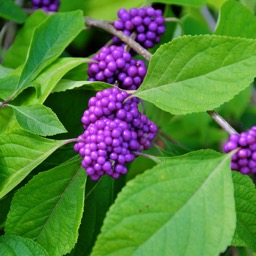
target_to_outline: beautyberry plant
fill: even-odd
[[[256,126],[255,83],[256,71],[255,6],[252,1],[232,0],[223,1],[181,0],[164,0],[148,1],[142,6],[140,1],[95,1],[37,0],[11,1],[0,1],[1,34],[0,41],[0,255],[84,256],[119,255],[207,256],[238,255],[253,256],[256,251],[256,195],[255,184],[256,162]]]

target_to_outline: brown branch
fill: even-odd
[[[129,37],[122,32],[115,29],[109,22],[101,20],[97,20],[89,17],[85,17],[85,19],[87,27],[95,27],[100,28],[112,34],[117,37],[121,40],[128,45],[139,54],[144,57],[147,61],[150,61],[152,54],[150,53],[144,48],[130,37]]]

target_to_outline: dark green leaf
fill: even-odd
[[[58,148],[65,144],[65,141],[57,141],[40,137],[40,136],[32,134],[22,130],[15,130],[1,134],[0,139],[0,170],[1,168],[0,177],[0,199],[4,196],[9,192],[25,178],[29,173],[52,153]]]
[[[26,18],[26,14],[23,12],[22,8],[15,4],[13,0],[0,0],[0,17],[2,17],[8,20],[11,20],[18,23],[22,23],[24,22]]]
[[[57,134],[66,132],[66,130],[59,120],[55,113],[49,108],[43,105],[37,104],[35,105],[23,106],[21,106],[7,105],[12,108],[14,111],[15,116],[19,124],[23,129],[36,134],[43,136],[49,136]]]
[[[19,235],[33,239],[47,250],[50,255],[63,255],[69,252],[74,246],[78,237],[78,230],[82,217],[84,202],[84,193],[86,177],[84,169],[81,166],[81,158],[76,158],[48,171],[43,172],[34,177],[22,188],[15,194],[11,205],[11,209],[8,215],[6,225],[6,234],[13,235]]]

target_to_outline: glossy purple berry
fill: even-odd
[[[224,148],[224,152],[226,153],[230,152],[234,150],[238,150],[237,151],[236,153],[232,155],[231,162],[231,169],[239,171],[243,174],[251,174],[256,172],[256,126],[254,126],[247,132],[243,132],[240,134],[234,134],[230,135],[229,140],[229,141],[225,143]]]
[[[41,9],[47,12],[56,12],[58,9],[60,4],[59,0],[32,0],[32,9],[36,10],[37,9]]]
[[[74,146],[74,150],[77,151],[82,158],[82,166],[86,171],[92,180],[98,180],[101,176],[105,174],[117,179],[122,174],[127,174],[127,169],[124,164],[134,161],[139,151],[148,149],[151,145],[152,141],[156,135],[157,129],[156,125],[145,116],[139,112],[138,107],[139,100],[135,98],[125,101],[130,94],[117,88],[111,88],[99,92],[88,101],[88,109],[84,113],[81,119],[84,129],[84,133],[78,137],[79,141]]]
[[[128,11],[122,8],[118,11],[118,15],[119,19],[114,22],[114,27],[118,30],[123,31],[126,35],[130,36],[132,34],[136,34],[135,40],[139,43],[145,48],[147,49],[151,48],[160,41],[160,37],[165,31],[165,20],[163,16],[161,10],[156,10],[150,6],[151,7],[139,8],[140,9],[133,8]],[[113,40],[115,44],[122,44],[122,42],[117,38],[115,36]]]
[[[99,81],[106,82],[112,84],[117,84],[120,88],[128,90],[135,90],[139,87],[143,80],[147,72],[147,68],[144,62],[140,60],[133,59],[130,53],[125,51],[123,47],[119,46],[111,46],[109,47],[103,47],[98,54],[96,54],[92,59],[97,62],[89,63],[87,72],[89,81]]]

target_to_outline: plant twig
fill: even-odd
[[[142,156],[152,160],[156,162],[157,163],[161,163],[162,161],[156,157],[151,155],[150,155],[140,152],[135,151],[133,152],[132,153],[138,156]]]
[[[211,111],[207,111],[207,112],[223,130],[230,134],[238,134],[238,132],[223,118],[217,113],[213,110],[209,110]]]
[[[105,21],[101,20],[94,19],[89,17],[85,17],[85,19],[87,27],[95,27],[100,28],[114,35],[128,45],[139,54],[145,58],[148,62],[151,59],[152,55],[151,53],[150,53],[144,48],[130,37],[129,37],[122,32],[117,30],[109,23]]]
[[[210,27],[211,32],[214,32],[216,25],[216,21],[214,19],[206,6],[204,6],[203,8],[202,6],[201,13],[202,13],[204,17],[207,22],[209,29]]]

